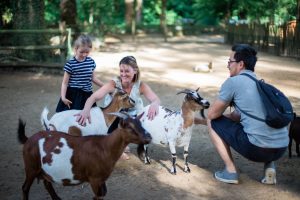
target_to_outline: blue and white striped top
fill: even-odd
[[[65,64],[64,69],[70,76],[68,87],[71,87],[80,89],[84,91],[88,92],[92,91],[92,76],[93,72],[96,67],[96,64],[94,60],[90,57],[86,57],[86,59],[85,60],[81,62],[77,61],[75,57],[73,57]]]

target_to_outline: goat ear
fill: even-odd
[[[125,119],[129,117],[129,115],[125,112],[110,112],[112,113],[108,113],[108,114],[117,116],[121,118],[121,119]]]
[[[139,121],[140,120],[144,114],[144,112],[142,113],[136,117]]]

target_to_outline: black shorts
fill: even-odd
[[[66,98],[72,102],[72,104],[70,104],[70,108],[69,109],[67,105],[64,104],[60,97],[58,104],[57,105],[56,112],[61,112],[67,110],[75,109],[78,110],[82,110],[84,107],[86,100],[93,94],[92,90],[91,92],[86,92],[82,90],[81,89],[68,87],[66,93]],[[93,107],[97,106],[95,102],[93,105]]]
[[[220,138],[237,152],[246,158],[252,161],[259,162],[267,162],[274,161],[280,158],[285,152],[287,147],[279,148],[264,148],[254,145],[250,142],[248,138],[247,133],[244,132],[243,127],[240,123],[235,122],[227,117],[222,116],[218,118],[211,121],[211,125],[213,130],[218,134]]]

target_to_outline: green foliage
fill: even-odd
[[[47,27],[52,26],[57,27],[60,19],[60,10],[59,3],[60,5],[60,0],[45,0],[45,22]]]
[[[183,25],[186,23],[193,25],[217,25],[222,23],[226,23],[231,19],[237,21],[242,19],[248,22],[259,22],[264,23],[271,22],[277,24],[282,24],[288,21],[296,18],[297,8],[297,0],[234,0],[171,0],[167,0],[166,16],[168,25]],[[82,32],[83,31],[93,32],[101,35],[110,32],[124,32],[125,28],[125,0],[76,0],[77,10],[76,9],[77,17],[76,21]],[[145,26],[152,25],[156,26],[160,25],[161,4],[162,0],[144,0],[143,5],[141,26]],[[60,6],[61,0],[44,0],[45,4],[45,21],[47,27],[58,27],[60,16]],[[0,11],[2,24],[9,23],[14,20],[14,16],[16,3],[10,3],[16,1],[4,0],[0,0]]]

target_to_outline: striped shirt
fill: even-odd
[[[86,57],[86,59],[85,60],[81,62],[77,61],[75,57],[73,57],[65,64],[64,69],[70,76],[68,87],[78,88],[84,91],[88,92],[92,91],[92,76],[93,72],[96,67],[95,61],[90,57]]]

